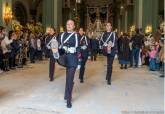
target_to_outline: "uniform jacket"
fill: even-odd
[[[61,47],[62,48],[64,46],[69,47],[67,48],[74,47],[76,48],[76,53],[73,54],[69,53],[65,53],[65,57],[66,67],[77,67],[78,63],[78,55],[80,52],[80,36],[79,34],[75,33],[71,36],[67,42],[65,44],[64,41],[73,33],[65,32],[63,33],[58,36],[59,44]],[[76,39],[76,34],[77,34],[77,40]],[[77,46],[76,47],[76,42],[77,42]]]
[[[104,32],[101,38],[100,44],[102,46],[104,45],[104,42],[106,42],[107,41],[107,44],[110,40],[113,44],[112,48],[111,48],[111,53],[106,56],[115,56],[116,53],[117,52],[117,36],[116,33],[113,32],[105,32],[105,33]],[[110,36],[109,40],[108,38]],[[111,37],[110,34],[111,34]],[[112,34],[111,33],[112,33]]]

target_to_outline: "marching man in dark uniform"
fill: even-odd
[[[116,36],[114,32],[112,32],[112,27],[111,23],[107,23],[106,26],[106,30],[108,30],[104,33],[102,35],[100,44],[101,44],[103,51],[103,55],[107,56],[107,72],[106,76],[107,84],[110,85],[111,85],[111,78],[113,65],[113,61],[116,53],[117,47],[116,40],[117,40]]]
[[[50,59],[49,66],[49,75],[50,81],[53,81],[54,80],[54,76],[55,64],[56,59],[58,59],[58,56],[54,56],[54,53],[53,51],[57,51],[55,53],[57,53],[58,47],[58,45],[56,37],[56,30],[54,28],[50,28],[48,40],[47,38],[47,42],[48,41],[46,45],[47,49],[49,50],[49,54],[48,55]]]
[[[88,59],[89,47],[89,39],[84,33],[83,28],[80,28],[79,31],[80,36],[81,36],[80,40],[81,52],[81,64],[79,77],[80,81],[80,83],[83,83],[84,81],[84,75],[85,69],[85,65]]]
[[[91,41],[91,61],[96,61],[97,60],[97,56],[99,47],[99,42],[96,38],[92,38]]]
[[[65,56],[64,60],[66,63],[65,62],[66,70],[66,77],[65,94],[64,99],[67,100],[67,108],[71,108],[72,106],[71,99],[72,101],[72,92],[74,83],[73,80],[74,82],[74,77],[75,73],[78,63],[78,56],[80,56],[80,54],[79,39],[80,39],[78,35],[74,30],[75,29],[75,25],[73,20],[68,20],[66,24],[66,26],[67,32],[62,33],[59,37],[60,46],[59,48],[65,51]]]

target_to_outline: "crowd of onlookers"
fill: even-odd
[[[30,60],[31,63],[35,63],[36,60],[42,60],[43,56],[43,51],[45,56],[46,57],[47,57],[46,53],[45,44],[44,34],[43,36],[42,33],[35,33],[28,31],[30,30],[15,31],[11,31],[7,32],[6,28],[2,26],[0,26],[0,72],[12,70],[17,68],[21,68],[25,65],[27,64],[27,60]]]
[[[125,33],[120,36],[118,40],[118,56],[119,62],[121,65],[121,69],[127,69],[127,65],[130,65],[130,67],[139,67],[142,65],[147,65],[151,71],[161,71],[163,75],[164,69],[164,35],[163,30],[159,27],[158,27],[156,32],[152,35],[153,34],[146,34],[142,33],[141,29],[136,29],[136,33],[134,35],[130,36],[129,35]],[[163,77],[163,76],[164,75],[160,76]]]
[[[49,58],[49,49],[47,49],[46,44],[48,43],[47,38],[48,34],[40,33],[35,33],[28,30],[16,31],[11,31],[7,32],[6,28],[2,26],[0,26],[0,72],[4,71],[8,71],[13,69],[20,68],[27,64],[28,59],[31,63],[35,63],[36,60],[43,60],[43,56],[45,58]],[[151,34],[146,34],[142,33],[141,29],[136,29],[136,33],[134,35],[130,36],[128,34],[124,33],[119,36],[117,41],[118,45],[117,55],[118,55],[119,62],[121,65],[121,69],[126,69],[129,67],[138,67],[142,65],[147,65],[149,66],[149,70],[153,71],[157,71],[161,70],[163,73],[164,65],[164,34],[162,34],[162,30],[158,27],[157,31],[153,35]],[[97,39],[90,39],[90,47],[91,49],[90,54],[91,60],[95,61],[98,53],[102,54],[99,48],[99,38]]]

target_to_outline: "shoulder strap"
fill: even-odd
[[[87,37],[85,36],[86,45],[88,45]]]
[[[63,43],[63,37],[65,33],[64,31],[61,35],[61,46]]]
[[[47,45],[48,46],[49,46],[54,38],[56,41],[56,36],[54,35],[52,39],[51,39]]]
[[[76,43],[75,44],[75,48],[78,47],[78,38],[76,33],[74,32],[68,36],[64,42],[63,39],[64,33],[62,33],[61,38],[61,45],[62,45],[68,41],[71,37],[71,36],[75,34],[75,39]]]
[[[104,43],[103,39],[104,31],[101,36],[101,41]]]
[[[85,38],[86,45],[88,45],[87,37],[84,35],[83,36],[80,41],[81,41]]]
[[[110,38],[112,34],[112,31],[109,36],[105,42],[103,43],[107,43]]]
[[[78,46],[78,37],[76,33],[75,35],[75,41],[76,39],[75,48],[79,47]]]
[[[80,41],[82,41],[83,40],[85,36],[84,35],[82,36]]]
[[[63,43],[64,44],[70,39],[73,34],[75,34],[75,32],[73,32],[73,33],[69,35]]]
[[[114,35],[112,47],[116,46],[115,45],[115,41],[116,39],[115,36],[116,38],[114,31],[113,34]]]

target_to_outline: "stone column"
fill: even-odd
[[[143,12],[143,0],[134,0],[134,22],[136,27],[141,28],[142,28],[142,24]]]
[[[133,10],[133,6],[129,6],[127,10],[128,13],[127,16],[128,14],[127,18],[128,16],[127,21],[127,30],[129,31],[131,26],[135,23],[132,22],[134,21],[133,18],[134,20],[133,15],[134,15]]]
[[[144,29],[142,30],[145,31],[145,27],[148,25],[151,25],[153,29],[153,33],[155,31],[157,26],[158,26],[158,0],[134,0],[134,23],[136,27]]]
[[[44,27],[46,27],[50,26],[55,27],[58,31],[59,29],[59,28],[62,24],[62,0],[43,0],[43,23]]]
[[[152,32],[156,32],[155,31],[158,25],[158,0],[143,0],[144,4],[143,5],[143,16],[144,14],[143,19],[143,29],[144,31],[147,25],[151,25],[152,27]]]
[[[3,25],[3,18],[2,11],[3,7],[2,9],[3,4],[2,6],[3,2],[4,1],[0,0],[0,25]]]
[[[125,10],[125,19],[123,20],[125,20],[124,24],[125,22],[124,26],[125,24],[124,31],[125,32],[127,33],[128,27],[128,12],[129,11]]]

